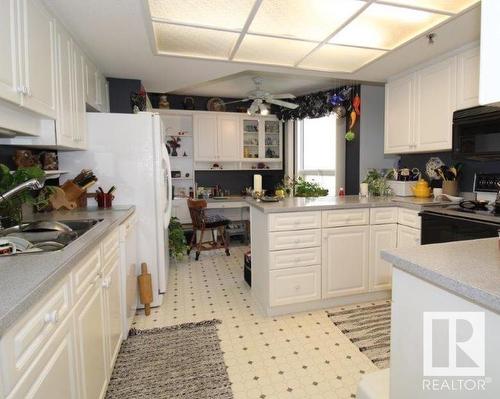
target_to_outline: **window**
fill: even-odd
[[[306,119],[299,121],[297,125],[296,166],[296,173],[309,181],[315,181],[325,188],[329,190],[329,196],[336,195],[336,172],[337,158],[336,154],[339,149],[337,145],[337,119],[335,115],[331,115],[313,119]]]

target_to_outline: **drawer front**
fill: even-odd
[[[2,376],[4,388],[6,392],[10,391],[36,358],[60,324],[66,317],[69,313],[71,308],[71,297],[70,280],[68,276],[57,288],[44,297],[35,308],[26,315],[12,327],[8,331],[1,339]]]
[[[292,231],[282,232],[273,232],[269,233],[269,250],[278,250],[293,249],[315,247],[319,247],[321,242],[321,230],[317,229],[315,230]]]
[[[419,211],[402,208],[399,208],[398,213],[398,224],[401,224],[410,227],[418,229],[421,229],[421,219],[419,215]]]
[[[319,211],[315,212],[311,211],[312,212],[295,212],[271,214],[269,217],[269,231],[276,231],[299,230],[319,228],[321,227],[321,214]]]
[[[283,269],[287,268],[308,266],[321,264],[321,247],[314,247],[316,248],[295,249],[279,251],[274,251],[270,252],[270,259],[269,264],[271,270]]]
[[[90,253],[87,257],[82,260],[72,273],[71,277],[73,288],[74,302],[76,303],[80,298],[102,274],[101,253],[99,247]]]
[[[321,266],[317,265],[313,266],[302,267],[270,271],[270,305],[275,306],[286,305],[295,303],[299,303],[321,299]]]
[[[340,210],[322,211],[322,225],[324,228],[357,225],[365,225],[369,224],[369,209],[350,209],[346,210]]]
[[[397,223],[398,219],[398,208],[392,207],[388,207],[386,208],[374,208],[370,209],[370,224],[390,224]]]
[[[103,263],[105,264],[109,262],[112,258],[116,256],[116,254],[119,250],[119,229],[117,228],[112,232],[103,240],[102,245],[102,249]]]

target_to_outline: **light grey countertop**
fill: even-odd
[[[32,218],[26,217],[26,220],[67,220],[90,219],[104,219],[93,228],[71,243],[61,251],[0,257],[0,336],[4,333],[11,325],[34,305],[60,281],[68,274],[81,258],[88,254],[88,250],[96,246],[104,236],[120,224],[136,210],[134,206],[122,206],[107,210],[100,210],[96,208],[68,211],[59,211],[37,214]]]
[[[259,202],[250,198],[245,199],[249,205],[265,213],[291,212],[321,210],[358,208],[385,207],[393,206],[419,210],[426,206],[440,206],[453,204],[449,201],[436,201],[432,198],[425,199],[413,197],[362,197],[355,195],[351,196],[308,198],[298,197],[286,198],[278,202]]]
[[[391,263],[397,268],[445,289],[500,314],[500,250],[497,237],[484,239],[425,245],[419,247],[407,249],[399,249],[381,252],[382,258]]]

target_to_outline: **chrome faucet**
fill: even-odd
[[[33,178],[22,183],[8,191],[0,194],[0,204],[9,199],[13,197],[26,189],[34,190],[38,190],[44,187],[45,178],[41,178],[39,179]]]

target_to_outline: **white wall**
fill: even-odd
[[[381,86],[361,85],[361,106],[360,129],[360,182],[364,179],[368,170],[372,168],[380,169],[385,168],[393,168],[400,157],[396,155],[384,155],[384,117],[385,87]]]

